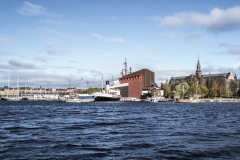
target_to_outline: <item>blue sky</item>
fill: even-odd
[[[191,0],[170,0],[166,1],[160,0],[124,0],[120,1],[104,0],[100,1],[96,0],[85,1],[79,0],[31,0],[27,1],[15,0],[0,0],[0,86],[6,86],[9,77],[10,87],[16,87],[18,74],[20,76],[19,85],[24,86],[37,87],[42,86],[48,88],[52,87],[61,88],[68,86],[80,88],[95,87],[101,87],[101,79],[107,80],[118,79],[123,68],[123,63],[127,58],[128,68],[131,67],[133,72],[145,68],[155,71],[155,80],[158,85],[174,76],[184,76],[195,73],[198,57],[199,57],[203,74],[230,72],[240,77],[240,1],[234,0],[229,1],[221,0]]]

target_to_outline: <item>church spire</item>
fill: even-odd
[[[199,60],[199,55],[198,57],[197,68],[196,73],[196,75],[199,79],[202,75],[201,68]]]

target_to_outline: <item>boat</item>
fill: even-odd
[[[93,95],[85,94],[78,94],[78,98],[82,101],[80,102],[94,102],[95,100]]]
[[[100,92],[96,92],[91,94],[93,96],[94,96],[95,101],[120,101],[121,97],[120,95],[120,91],[119,90],[109,89],[109,81],[106,81],[105,93],[104,91]],[[103,82],[102,85],[103,87]]]
[[[8,97],[9,85],[9,75],[8,78],[8,84],[7,97],[1,97],[1,100],[8,101],[26,101],[29,99],[26,97],[19,97],[19,92],[18,87],[19,77],[18,75],[17,86],[17,90],[18,92],[16,97]]]
[[[18,98],[14,97],[2,97],[1,100],[10,101],[26,101],[29,99],[25,97],[16,97]]]
[[[159,100],[160,99],[156,97],[152,97],[150,100],[150,102],[158,102]]]
[[[66,99],[66,102],[74,103],[78,103],[83,102],[78,98],[68,98],[70,99]]]
[[[66,98],[61,96],[58,96],[58,101],[61,102],[66,102]]]

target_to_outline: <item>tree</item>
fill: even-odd
[[[192,87],[196,86],[198,80],[197,79],[196,75],[190,75],[186,77],[185,80],[190,87]]]
[[[229,88],[232,93],[232,97],[234,95],[236,95],[238,86],[237,82],[234,80],[230,80],[229,84]]]
[[[170,97],[171,93],[170,87],[168,85],[164,85],[163,84],[162,89],[164,92],[164,96],[166,97]]]
[[[215,97],[216,97],[217,94],[215,90],[214,89],[210,89],[208,93],[208,94],[210,98]]]
[[[176,95],[180,96],[184,98],[187,90],[188,90],[189,86],[186,82],[182,83],[179,83],[179,84],[175,86],[175,95]]]
[[[206,96],[208,94],[209,90],[206,86],[200,86],[198,92],[201,96],[202,98]]]

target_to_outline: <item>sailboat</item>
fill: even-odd
[[[19,97],[19,92],[18,87],[19,77],[18,75],[17,88],[17,96],[15,97],[8,97],[9,87],[9,75],[8,78],[8,84],[7,97],[1,97],[1,100],[10,101],[25,101],[29,99],[26,97]]]

